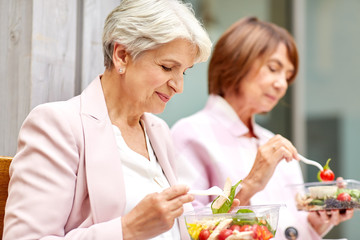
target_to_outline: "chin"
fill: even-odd
[[[151,113],[154,114],[160,114],[164,112],[165,108],[164,107],[162,108],[153,109],[150,111],[146,111]]]
[[[268,114],[269,111],[263,111],[257,114],[261,115],[265,115]]]
[[[271,107],[267,108],[263,108],[260,112],[259,110],[259,114],[266,114],[270,112],[274,107]]]
[[[153,102],[146,107],[144,108],[144,112],[146,112],[154,114],[160,114],[164,112],[166,105],[167,104],[161,101],[160,103],[158,102],[153,103],[155,102]]]

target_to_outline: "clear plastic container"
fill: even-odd
[[[290,187],[294,188],[296,192],[296,198],[295,196],[296,203],[298,210],[309,211],[327,210],[336,209],[344,210],[349,209],[360,209],[360,182],[355,180],[343,180],[341,181],[319,182],[313,182],[302,184],[294,185],[290,185]]]
[[[253,240],[262,239],[264,240],[273,239],[275,235],[277,227],[280,207],[286,206],[282,204],[277,204],[275,205],[260,205],[236,207],[231,213],[219,214],[212,214],[210,207],[201,208],[185,214],[184,216],[188,231],[192,240],[207,239],[217,240],[221,239],[232,240]],[[202,238],[202,235],[208,235],[208,238]],[[222,237],[227,236],[226,239]]]

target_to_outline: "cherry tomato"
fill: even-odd
[[[272,233],[270,232],[266,226],[263,225],[261,226],[260,227],[262,234],[262,236],[263,240],[269,240],[274,237]]]
[[[218,236],[218,240],[224,240],[231,235],[232,235],[233,231],[230,229],[225,229],[221,230],[219,235]]]
[[[347,192],[343,192],[341,193],[337,196],[337,200],[342,201],[351,201],[351,197],[350,194],[346,193]]]
[[[252,233],[253,237],[252,235],[253,239],[259,240],[258,239],[262,238],[261,230],[259,226],[256,224],[255,223],[252,227],[253,235]]]
[[[206,240],[208,239],[210,235],[210,231],[208,229],[205,229],[201,230],[201,231],[199,235],[199,240]]]
[[[240,232],[247,231],[252,231],[252,226],[248,225],[243,225],[242,227],[241,225]]]
[[[236,230],[240,232],[241,227],[238,225],[235,224],[230,227],[230,228],[232,231]]]
[[[328,169],[323,169],[325,170],[321,171],[320,176],[321,180],[324,181],[333,181],[335,178],[335,176],[332,170]]]

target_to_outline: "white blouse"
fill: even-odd
[[[120,159],[122,162],[125,186],[125,193],[126,201],[125,214],[129,212],[148,194],[156,192],[160,192],[164,189],[170,187],[169,183],[164,174],[161,167],[158,162],[148,137],[146,133],[145,124],[142,124],[145,134],[147,147],[150,159],[150,160],[129,148],[121,134],[120,130],[117,126],[113,125],[113,129],[115,134],[117,146],[120,153]],[[154,238],[150,238],[153,240],[180,240],[179,228],[176,220],[172,229]]]

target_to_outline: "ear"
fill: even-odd
[[[117,72],[120,69],[122,69],[122,73],[124,72],[128,63],[129,57],[129,56],[124,46],[120,44],[115,42],[114,44],[113,57],[113,64]]]

